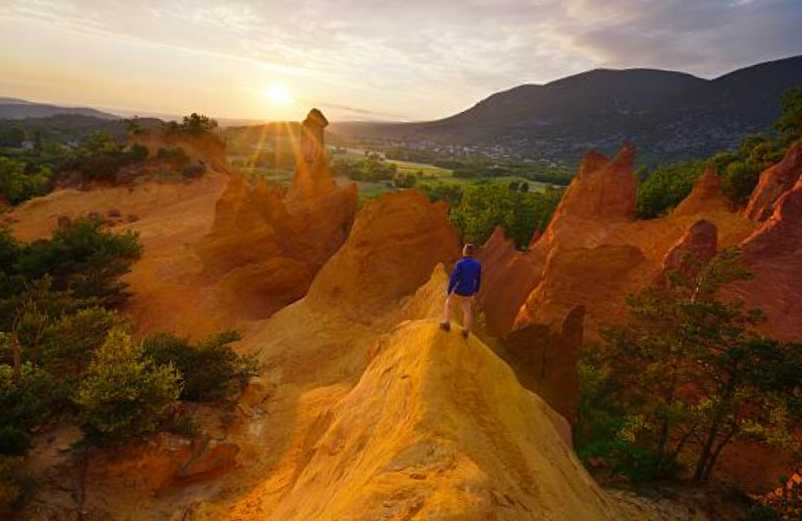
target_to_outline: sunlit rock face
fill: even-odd
[[[754,189],[744,213],[748,218],[758,221],[764,221],[771,216],[781,196],[793,187],[802,175],[802,141],[789,149],[782,161],[761,173],[757,187]]]
[[[511,330],[518,310],[525,301],[531,289],[539,282],[545,261],[542,250],[532,247],[526,252],[517,251],[513,241],[507,238],[501,228],[496,228],[477,256],[483,265],[482,284],[478,297],[479,306],[483,314],[488,333],[494,336],[503,336]],[[540,235],[536,231],[535,238]],[[532,244],[537,240],[533,238]]]
[[[197,249],[208,273],[219,280],[220,297],[227,305],[236,306],[240,315],[253,319],[264,318],[305,295],[316,273],[347,238],[356,212],[357,194],[355,184],[340,188],[334,184],[323,146],[323,129],[327,123],[321,113],[315,109],[303,124],[300,153],[296,165],[296,171],[292,186],[288,191],[263,181],[253,183],[238,175],[232,175],[228,188],[218,202],[211,232],[198,244]]]
[[[799,300],[802,293],[802,178],[792,188],[777,199],[771,216],[747,239],[741,244],[743,264],[754,275],[751,280],[737,284],[732,290],[746,301],[748,305],[759,307],[765,311],[767,320],[763,327],[772,336],[786,340],[802,340],[802,312],[800,311]]]
[[[347,241],[320,272],[309,290],[308,302],[316,308],[336,307],[346,311],[354,320],[365,321],[372,315],[382,312],[389,306],[397,306],[398,299],[413,292],[428,280],[435,265],[444,262],[450,264],[458,256],[458,241],[456,233],[448,220],[446,204],[432,203],[421,193],[411,190],[386,195],[367,204],[359,213]]]

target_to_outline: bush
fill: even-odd
[[[82,426],[90,439],[100,443],[113,443],[144,436],[158,431],[170,416],[182,389],[179,375],[172,365],[160,365],[145,356],[142,344],[134,342],[123,329],[114,329],[108,335],[104,343],[96,352],[79,386],[75,401],[79,408]]]
[[[148,148],[142,145],[138,144],[134,144],[128,149],[127,154],[129,159],[134,162],[140,162],[145,160],[148,158],[149,154]]]
[[[118,279],[130,270],[130,266],[141,256],[142,248],[135,233],[130,231],[119,234],[103,229],[100,221],[96,219],[78,219],[69,226],[56,230],[50,240],[38,241],[22,249],[16,264],[16,271],[29,281],[49,275],[53,278],[53,288],[58,291],[71,291],[74,297],[93,301],[102,306],[115,306],[121,304],[128,298],[127,285]]]
[[[0,196],[4,197],[11,204],[18,204],[28,199],[48,193],[51,188],[52,172],[47,166],[39,166],[27,165],[23,162],[0,156]]]
[[[187,339],[167,333],[155,334],[144,339],[144,353],[158,364],[170,365],[176,368],[182,376],[184,384],[180,399],[191,401],[212,401],[231,397],[252,376],[257,374],[256,363],[253,358],[241,356],[228,345],[239,340],[240,336],[235,331],[227,331],[212,336],[201,343],[193,344]]]
[[[168,162],[173,168],[182,169],[186,167],[190,164],[191,160],[189,156],[184,150],[183,148],[177,146],[175,147],[159,148],[157,152],[157,158],[164,161]]]
[[[126,326],[126,321],[114,312],[100,307],[92,307],[62,317],[53,323],[45,330],[42,345],[41,362],[44,367],[53,374],[64,376],[78,377],[88,366],[95,352],[104,342],[109,332],[113,329]]]
[[[0,454],[12,455],[21,454],[29,447],[29,430],[50,419],[55,406],[66,401],[65,388],[46,371],[34,368],[29,364],[22,365],[19,381],[16,381],[13,366],[0,363],[0,423],[3,427],[0,437]]]

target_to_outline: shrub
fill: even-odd
[[[168,147],[166,148],[160,148],[157,152],[157,158],[167,162],[174,168],[178,169],[182,169],[190,164],[191,159],[182,147]]]
[[[182,388],[179,376],[174,367],[167,365],[159,365],[144,355],[142,344],[134,342],[123,329],[114,329],[108,335],[104,343],[96,352],[79,386],[75,401],[79,408],[82,426],[90,439],[100,443],[113,443],[147,435],[158,431],[171,414]]]
[[[56,230],[50,240],[36,242],[25,247],[19,256],[16,267],[19,274],[30,280],[37,279],[47,275],[53,277],[53,288],[58,291],[70,290],[76,298],[92,300],[103,306],[114,306],[123,303],[128,296],[125,284],[118,279],[129,271],[131,264],[141,256],[142,248],[135,233],[130,231],[119,234],[103,229],[100,220],[87,218],[74,221],[71,225]]]
[[[0,438],[0,454],[22,454],[28,447],[30,429],[43,423],[49,419],[56,404],[66,402],[66,393],[64,387],[59,383],[46,371],[33,368],[29,363],[22,366],[19,380],[15,379],[14,370],[10,365],[0,363],[0,425],[4,426]]]
[[[248,378],[256,374],[256,363],[253,358],[240,355],[231,348],[230,344],[240,339],[238,333],[231,331],[225,331],[196,344],[191,343],[188,339],[165,333],[155,334],[144,339],[144,353],[158,364],[171,365],[177,369],[183,378],[183,389],[180,397],[184,400],[195,401],[211,401],[228,398],[240,388]]]
[[[115,312],[99,307],[91,307],[62,317],[53,323],[45,330],[42,345],[41,361],[44,367],[52,373],[62,376],[68,375],[76,378],[88,367],[94,353],[104,342],[108,334],[112,329],[126,326],[126,321]]]
[[[149,154],[148,148],[142,145],[138,144],[134,144],[128,149],[127,153],[128,157],[131,161],[138,162],[144,161],[148,158]]]
[[[53,175],[51,170],[46,166],[39,166],[27,165],[23,162],[0,156],[0,196],[2,196],[12,204],[17,204],[36,196],[43,195],[49,192]]]

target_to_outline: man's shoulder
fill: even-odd
[[[480,266],[480,262],[476,259],[472,257],[464,257],[457,263],[460,264],[474,266]]]

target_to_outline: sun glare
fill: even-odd
[[[271,85],[265,92],[265,94],[271,102],[277,105],[287,105],[292,104],[294,100],[287,86],[283,84],[276,83]]]

